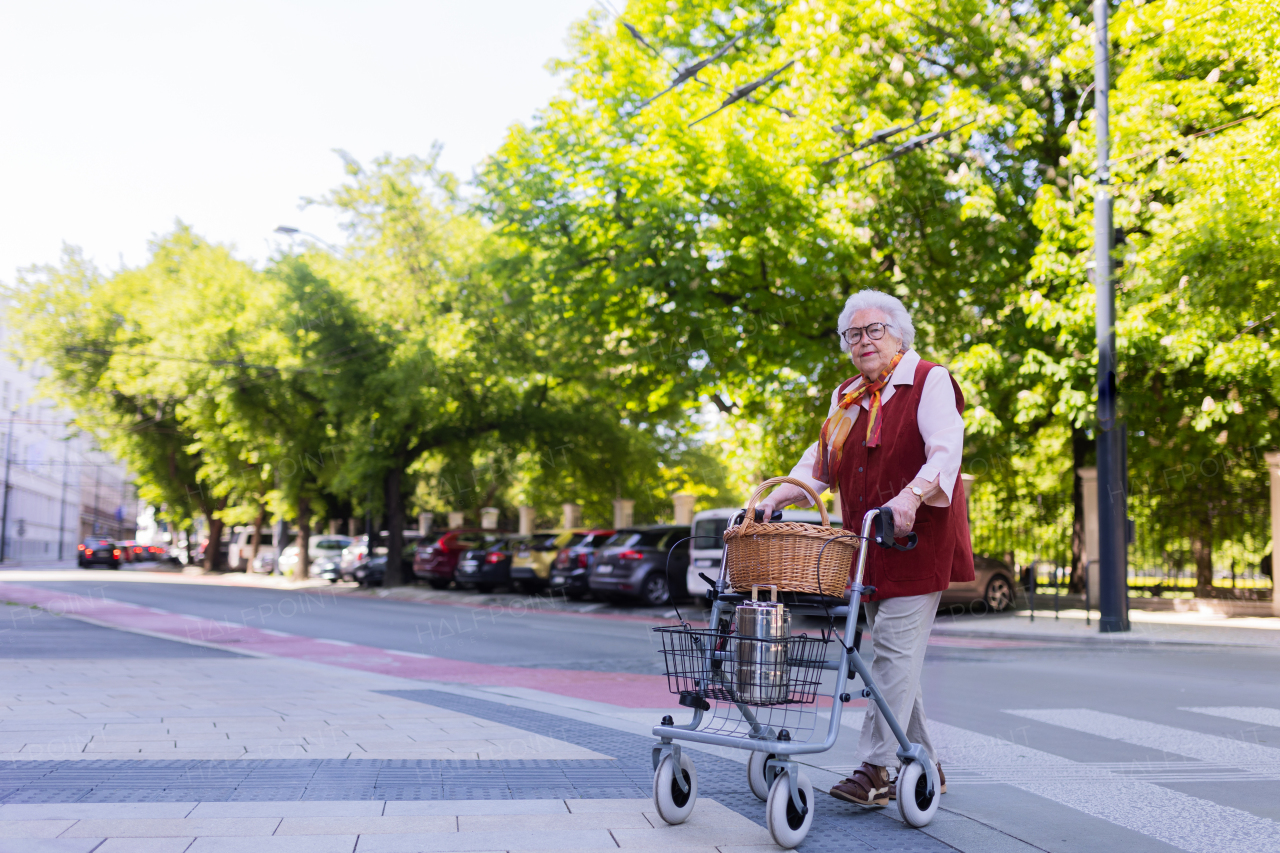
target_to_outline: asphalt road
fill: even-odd
[[[936,740],[950,744],[949,789],[942,808],[1004,832],[1009,850],[1098,851],[1280,851],[1280,652],[1260,648],[1213,646],[1095,646],[1028,642],[978,647],[931,646],[925,667],[925,694]],[[647,624],[633,619],[598,618],[509,607],[497,613],[466,607],[238,587],[104,581],[92,583],[92,593],[154,608],[303,635],[483,663],[647,673],[660,672]],[[116,631],[110,633],[122,656],[144,653],[143,645]],[[26,584],[88,595],[89,583],[37,582]],[[842,735],[843,756],[857,743],[856,731]],[[959,849],[993,850],[952,841]]]

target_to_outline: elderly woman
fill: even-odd
[[[927,731],[920,680],[926,647],[942,591],[952,582],[974,579],[973,558],[960,470],[964,434],[962,393],[946,369],[924,360],[911,349],[916,331],[901,300],[881,292],[865,289],[849,298],[838,320],[843,350],[848,352],[858,373],[835,389],[819,441],[811,445],[789,476],[809,483],[819,495],[827,488],[839,493],[845,530],[859,530],[866,510],[882,505],[892,509],[896,535],[903,536],[914,528],[920,542],[910,553],[876,548],[868,552],[864,583],[875,588],[864,607],[874,652],[872,675],[912,742],[922,744],[936,764],[937,759]],[[897,765],[897,741],[873,702],[864,718],[859,749],[863,762],[852,775],[831,789],[831,795],[863,806],[886,805],[895,795],[888,767]],[[812,502],[800,488],[784,484],[761,505],[767,519],[774,509],[796,504],[806,507]]]

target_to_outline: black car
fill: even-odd
[[[676,542],[689,537],[691,528],[684,526],[660,525],[619,530],[604,545],[598,553],[596,564],[589,574],[589,588],[597,597],[608,600],[631,599],[652,606],[664,605],[674,599],[687,597],[686,577],[689,561],[688,541],[672,549]]]
[[[561,592],[568,598],[578,601],[590,592],[589,581],[589,572],[596,562],[598,552],[614,534],[614,530],[593,530],[586,533],[580,541],[562,550],[553,563],[550,576],[551,589],[556,592]]]
[[[470,549],[460,554],[455,571],[455,582],[460,589],[474,589],[482,593],[487,593],[499,586],[509,586],[511,582],[511,567],[513,555],[516,547],[526,537],[515,537],[496,541],[483,547]]]
[[[387,554],[378,554],[357,564],[352,573],[356,582],[361,586],[382,586],[386,568]],[[407,578],[412,578],[412,563],[417,544],[416,538],[415,541],[407,543],[402,553],[402,572],[406,573]],[[341,572],[340,566],[334,566],[340,578]]]
[[[118,569],[123,558],[122,548],[110,539],[94,537],[89,537],[78,545],[78,564],[82,569],[97,564],[105,565],[113,569]]]

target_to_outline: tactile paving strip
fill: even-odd
[[[623,797],[652,796],[651,750],[655,740],[557,716],[499,703],[430,690],[382,691],[391,695],[463,713],[559,739],[614,757],[616,763],[641,793],[614,794]],[[955,853],[953,847],[909,827],[880,812],[833,800],[819,802],[810,832],[799,849],[807,851],[884,851],[888,853]],[[758,824],[765,825],[764,804],[748,791],[743,764],[700,752],[694,753],[698,773],[699,795],[710,797]],[[604,762],[562,761],[552,763],[562,766],[570,779],[583,768]]]

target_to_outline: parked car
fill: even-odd
[[[353,572],[353,579],[362,586],[382,586],[385,575],[387,555],[385,546],[380,549],[383,553],[377,554],[354,567]],[[418,543],[414,541],[406,544],[402,558],[407,565],[414,557]]]
[[[429,539],[419,540],[413,563],[414,576],[425,581],[435,589],[446,589],[455,579],[457,562],[464,552],[483,547],[511,534],[469,528],[448,531],[433,541]]]
[[[78,565],[82,568],[100,564],[105,565],[112,569],[118,569],[123,558],[122,550],[110,539],[95,537],[89,537],[77,546]]]
[[[690,557],[686,579],[686,590],[696,599],[700,600],[711,586],[698,575],[703,574],[715,581],[718,576],[723,546],[723,534],[730,520],[742,508],[718,508],[699,512],[694,515],[690,543]],[[782,520],[820,524],[822,515],[815,509],[789,509],[782,511]],[[833,527],[841,527],[841,521],[838,517],[830,519]]]
[[[464,589],[474,589],[482,593],[491,592],[494,588],[511,584],[511,567],[514,554],[526,537],[515,536],[498,540],[464,552],[460,555],[455,572],[455,581],[458,587]]]
[[[589,572],[595,564],[599,550],[617,531],[599,529],[586,531],[578,542],[562,549],[553,561],[550,576],[550,584],[553,590],[561,591],[570,599],[579,600],[590,593],[589,580]]]
[[[690,527],[659,525],[618,530],[602,547],[595,567],[589,576],[589,585],[593,594],[605,600],[632,599],[651,606],[662,605],[687,595],[686,583],[689,555],[687,543],[671,550],[674,544],[690,535]]]
[[[942,594],[940,605],[943,609],[953,612],[999,612],[1015,606],[1015,574],[1006,563],[990,557],[975,555],[975,580],[968,582],[953,582]]]
[[[330,562],[337,564],[343,549],[351,543],[350,537],[326,534],[314,534],[308,539],[309,567],[309,576],[319,576],[322,565],[326,565]],[[299,543],[295,542],[285,548],[278,561],[278,569],[283,574],[291,574],[299,562],[300,554]]]
[[[551,567],[562,550],[577,544],[585,537],[587,529],[545,531],[537,533],[521,544],[513,558],[511,568],[512,584],[523,591],[531,592],[550,586]]]
[[[122,562],[129,563],[134,562],[134,554],[133,547],[137,543],[132,540],[122,540],[114,543],[116,548],[120,549]]]
[[[130,562],[143,562],[152,560],[148,546],[135,542],[133,542],[127,546]]]
[[[261,529],[257,555],[253,554],[253,526],[238,528],[228,549],[228,564],[232,570],[247,571],[256,570],[252,564],[257,556],[263,555],[268,549],[274,553],[274,531],[271,527],[265,526]]]

